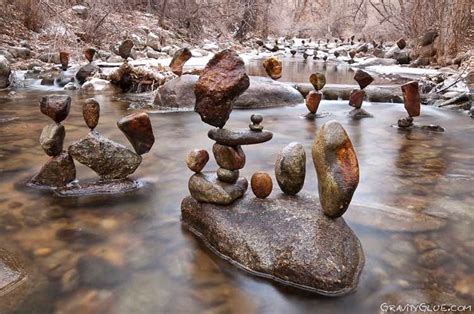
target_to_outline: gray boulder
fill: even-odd
[[[10,84],[9,78],[11,73],[11,69],[8,60],[2,55],[0,55],[0,89],[8,87]]]

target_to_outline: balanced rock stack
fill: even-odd
[[[31,180],[30,178],[28,185],[35,187],[46,187],[55,188],[64,186],[76,179],[76,169],[72,158],[67,152],[63,151],[63,147],[65,135],[65,129],[61,122],[65,120],[69,113],[71,105],[71,97],[62,95],[51,95],[40,98],[40,111],[52,119],[55,122],[43,128],[40,138],[40,142],[41,146],[47,155],[52,157]]]
[[[371,117],[373,116],[362,108],[362,104],[366,95],[364,88],[373,82],[374,78],[371,75],[364,71],[359,69],[356,72],[354,76],[354,80],[356,80],[360,88],[361,89],[356,89],[352,91],[349,100],[349,105],[356,108],[350,112],[349,116],[356,119],[367,117]]]
[[[88,78],[92,76],[98,72],[100,72],[100,68],[96,65],[93,62],[93,61],[96,51],[94,48],[88,48],[84,50],[84,55],[86,59],[89,63],[81,67],[76,74],[76,78],[80,84],[81,84],[85,83]]]
[[[315,90],[310,91],[306,97],[305,103],[307,108],[309,112],[306,116],[306,118],[311,119],[318,117],[317,112],[318,108],[323,96],[322,90],[326,83],[326,78],[324,74],[320,73],[315,73],[310,75],[309,80],[315,89]]]
[[[419,86],[417,81],[411,81],[401,86],[402,91],[404,99],[404,107],[408,114],[408,117],[399,119],[398,122],[398,126],[401,128],[407,128],[413,125],[413,117],[420,116],[421,106],[421,99],[419,90]]]

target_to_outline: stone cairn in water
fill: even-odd
[[[402,118],[398,120],[397,126],[401,129],[406,129],[414,127],[418,127],[424,130],[439,132],[444,132],[444,128],[438,125],[432,125],[434,124],[418,126],[414,124],[414,117],[420,116],[421,110],[421,98],[419,89],[419,85],[417,81],[411,81],[401,86],[402,91],[404,100],[404,107],[408,114],[408,117]]]
[[[202,149],[191,151],[187,158],[187,166],[196,173],[190,178],[188,186],[191,195],[196,201],[222,205],[228,205],[244,195],[248,187],[248,180],[244,177],[240,177],[239,170],[245,166],[246,157],[241,146],[262,143],[272,139],[273,133],[263,130],[261,123],[263,119],[261,115],[252,115],[250,124],[248,129],[236,130],[223,129],[229,118],[235,99],[249,87],[249,78],[246,73],[243,60],[232,50],[227,49],[218,53],[210,60],[201,74],[194,90],[196,97],[195,111],[201,116],[202,121],[216,127],[208,132],[208,137],[216,142],[213,146],[213,154],[219,167],[216,173],[209,172],[201,173],[209,158],[208,151]]]
[[[92,98],[86,100],[82,108],[84,120],[90,131],[88,135],[70,145],[65,153],[62,149],[65,135],[64,126],[60,124],[68,115],[71,102],[70,96],[52,95],[43,97],[40,102],[40,108],[42,112],[52,118],[56,123],[44,128],[40,138],[40,143],[47,154],[54,157],[29,181],[31,186],[37,186],[55,188],[58,194],[64,196],[71,196],[107,193],[118,193],[132,190],[138,188],[138,183],[127,178],[141,165],[142,159],[141,155],[148,152],[153,145],[155,140],[150,120],[147,113],[134,113],[121,118],[117,123],[118,128],[123,132],[134,148],[135,153],[124,146],[105,137],[95,130],[98,124],[100,115],[100,104]],[[99,181],[85,184],[76,183],[69,184],[75,180],[76,172],[73,159],[87,166],[97,173],[100,177]]]
[[[352,91],[349,100],[349,105],[356,108],[349,112],[349,115],[351,118],[358,119],[366,117],[372,117],[372,115],[362,108],[362,105],[366,94],[364,90],[368,85],[372,83],[374,79],[371,75],[366,72],[359,69],[355,72],[354,79],[359,85],[360,89],[356,89]]]
[[[326,83],[326,76],[322,73],[314,73],[310,75],[309,80],[315,90],[311,90],[306,97],[305,102],[307,108],[309,112],[305,117],[312,120],[316,118],[325,116],[326,115],[317,114],[318,107],[323,97],[323,93],[321,91]]]
[[[61,69],[64,71],[66,71],[68,67],[69,63],[70,55],[68,52],[66,52],[63,51],[59,53],[59,57],[61,65]]]

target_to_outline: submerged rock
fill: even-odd
[[[226,49],[216,54],[208,63],[202,72],[194,88],[196,99],[195,110],[201,117],[202,121],[216,127],[222,128],[227,121],[232,110],[233,104],[236,98],[242,94],[249,86],[249,78],[246,73],[244,61],[232,50]]]
[[[76,160],[92,169],[104,179],[122,179],[133,173],[138,167],[142,160],[141,156],[133,152],[122,145],[112,141],[104,137],[95,131],[91,131],[87,136],[87,137],[75,142],[68,147],[69,154]]]
[[[71,97],[64,95],[48,95],[50,96],[45,96],[41,98],[40,103],[40,111],[44,114],[51,118],[51,119],[57,123],[59,123],[65,119],[68,115],[70,110],[71,102]]]
[[[359,167],[356,154],[351,142],[345,130],[339,122],[333,120],[325,123],[320,129],[312,146],[312,153],[314,165],[317,173],[319,193],[321,203],[324,213],[331,218],[339,217],[344,214],[348,207],[359,182]]]
[[[138,182],[128,179],[117,180],[107,181],[101,180],[94,182],[87,182],[85,183],[81,182],[70,184],[66,186],[58,188],[54,192],[58,195],[62,197],[77,197],[84,196],[105,195],[116,194],[130,192],[134,191],[138,189],[143,185]]]
[[[65,136],[65,129],[63,125],[54,123],[44,127],[40,136],[40,142],[41,146],[45,152],[49,156],[57,156],[62,152],[63,148],[63,144]]]
[[[226,207],[210,204],[200,203],[191,197],[185,198],[181,205],[183,221],[195,235],[201,238],[206,244],[232,262],[253,274],[274,280],[278,282],[326,295],[336,296],[349,293],[355,289],[364,263],[364,255],[360,242],[342,218],[331,219],[324,215],[317,199],[306,194],[291,196],[281,194],[276,198],[262,200],[249,196],[237,201]]]
[[[360,108],[355,108],[348,113],[348,116],[353,119],[358,119],[370,117],[372,117],[374,116],[365,110],[366,109]]]
[[[292,142],[280,151],[277,157],[275,165],[275,176],[278,184],[283,192],[290,195],[295,195],[303,188],[306,174],[306,154],[303,145],[296,142]]]
[[[63,152],[57,156],[50,158],[48,161],[33,178],[29,181],[29,185],[37,186],[54,187],[60,187],[64,186],[76,179],[76,170],[73,159],[71,157],[67,152]]]
[[[263,64],[264,70],[265,68],[267,74],[274,80],[280,79],[282,75],[282,62],[277,58],[273,56],[269,58],[265,60],[264,60]]]
[[[127,116],[121,118],[117,123],[118,128],[124,133],[134,148],[135,152],[140,155],[144,154],[149,152],[155,141],[153,130],[149,116],[145,111],[141,113],[134,113]]]
[[[240,177],[235,184],[232,184],[220,181],[215,173],[208,173],[198,173],[193,175],[189,180],[188,186],[190,193],[194,199],[200,202],[210,203],[223,205],[227,205],[242,197],[248,188],[248,181],[244,177]]]
[[[175,52],[175,53],[171,61],[169,66],[170,66],[172,72],[179,76],[181,76],[183,69],[184,64],[192,57],[191,51],[187,48],[182,48]]]

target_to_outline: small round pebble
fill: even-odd
[[[209,160],[209,153],[204,149],[194,149],[188,154],[186,162],[189,169],[197,173],[201,172]]]
[[[273,185],[272,180],[269,174],[265,172],[261,171],[260,171],[253,173],[251,180],[251,186],[252,190],[256,197],[263,199],[267,198],[271,193],[273,188]]]

